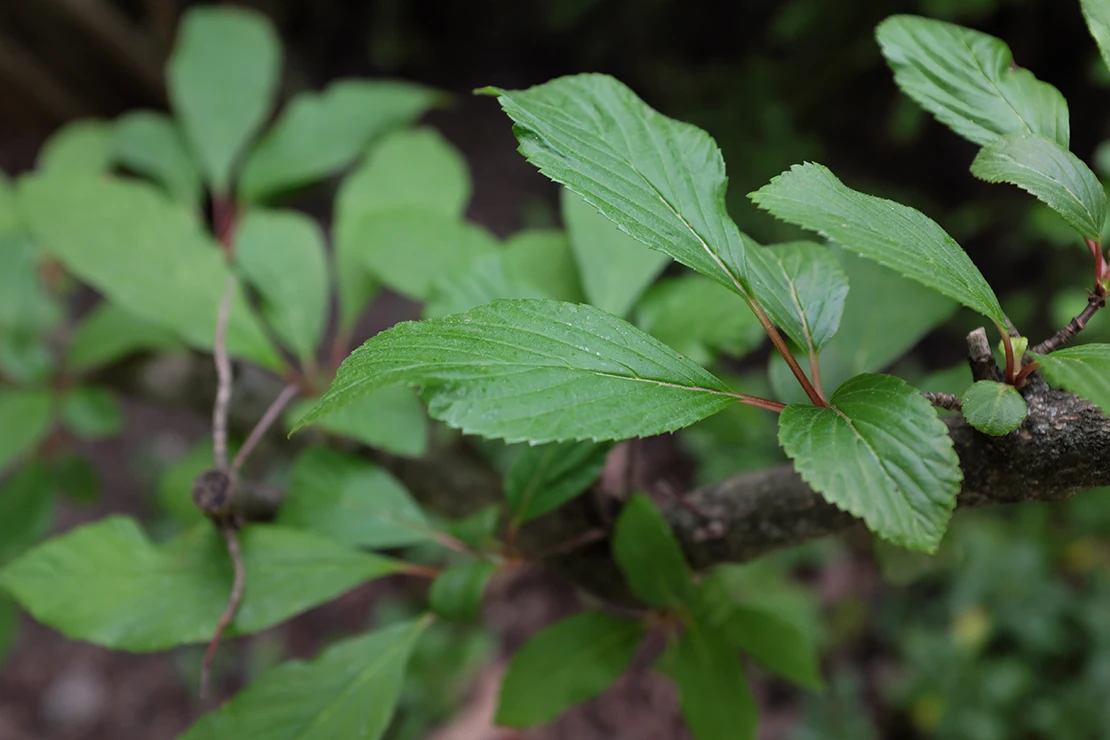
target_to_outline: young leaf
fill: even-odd
[[[1098,46],[1104,62],[1110,69],[1110,4],[1105,0],[1081,0],[1081,8],[1091,34]]]
[[[482,597],[489,581],[496,571],[496,567],[491,563],[483,561],[473,561],[452,566],[443,571],[433,582],[429,592],[429,604],[436,613],[448,619],[458,621],[473,620],[480,610]]]
[[[401,323],[373,337],[346,358],[326,396],[297,424],[301,427],[343,407],[375,389],[398,383],[423,386],[431,415],[467,433],[533,443],[578,439],[613,440],[664,433],[688,425],[729,405],[736,398],[720,380],[632,326],[593,307],[542,300],[500,300],[465,313],[431,320]]]
[[[834,254],[826,247],[808,242],[794,242],[748,250],[749,274],[752,290],[771,319],[800,347],[804,348],[809,355],[817,355],[836,333],[848,291],[848,281]]]
[[[963,414],[971,426],[988,435],[1001,436],[1010,433],[1019,427],[1027,414],[1027,407],[1024,399],[1013,386],[993,381],[979,381],[970,386],[961,398]]]
[[[240,272],[261,296],[262,310],[272,328],[303,362],[313,363],[316,349],[324,330],[328,312],[328,269],[323,235],[315,221],[295,211],[251,209],[242,220],[235,237],[235,260]]]
[[[1070,130],[1067,103],[1056,88],[1035,78],[1031,72],[1016,66],[1008,47],[996,37],[946,22],[907,15],[894,15],[878,25],[876,35],[884,56],[894,72],[895,80],[902,91],[958,134],[980,145],[987,145],[997,137],[1017,133],[1036,133],[1054,141],[1065,149],[1069,148]]]
[[[136,173],[147,177],[162,185],[172,197],[193,210],[197,209],[203,195],[203,185],[201,176],[176,123],[167,115],[151,111],[136,111],[120,117],[115,125],[114,155],[119,164]]]
[[[960,247],[939,225],[915,209],[847,188],[831,171],[819,164],[807,163],[794,166],[749,196],[757,205],[785,221],[819,233],[853,251],[889,267],[981,313],[1003,327],[1006,318],[993,292],[979,271]]]
[[[670,262],[666,254],[644,251],[641,245],[589,203],[571,191],[562,189],[562,213],[587,300],[593,305],[621,318],[627,315],[640,296]]]
[[[65,125],[48,139],[39,152],[36,163],[36,169],[43,172],[99,175],[111,168],[113,156],[113,145],[114,135],[113,126],[103,121],[90,119],[78,119]]]
[[[398,81],[339,80],[322,92],[303,92],[292,98],[272,128],[263,135],[247,159],[240,179],[239,194],[246,201],[259,201],[286,190],[313,182],[341,170],[361,155],[371,140],[389,130],[409,123],[442,100],[441,93],[419,85]]]
[[[690,624],[679,638],[670,645],[659,661],[658,668],[673,681],[678,689],[683,716],[695,740],[755,740],[758,721],[758,708],[752,695],[739,658],[722,634],[707,626],[696,622]]]
[[[40,461],[31,461],[11,476],[0,487],[0,565],[6,564],[32,546],[47,534],[54,519],[55,502],[51,484],[50,470]]]
[[[287,493],[277,518],[279,524],[313,532],[345,545],[372,548],[390,548],[407,546],[430,540],[433,531],[424,513],[400,482],[383,469],[359,458],[323,447],[309,447],[295,459]]]
[[[462,518],[448,523],[446,528],[449,535],[458,540],[469,547],[480,550],[486,547],[495,537],[500,518],[501,508],[498,504],[490,504]]]
[[[578,495],[597,479],[604,467],[610,446],[591,442],[576,442],[525,447],[516,459],[505,478],[504,491],[511,518],[520,524],[530,521],[558,508]]]
[[[495,718],[497,725],[520,728],[535,726],[551,721],[568,708],[601,694],[626,671],[646,630],[642,622],[625,617],[598,612],[583,612],[548,627],[533,636],[514,656],[504,677]]]
[[[0,327],[13,332],[17,330],[36,335],[46,334],[50,329],[60,324],[64,315],[61,303],[46,290],[41,278],[40,268],[44,254],[42,248],[23,232],[20,224],[12,224],[10,232],[0,232]]]
[[[167,86],[172,109],[181,123],[186,139],[197,158],[208,183],[217,194],[227,196],[235,167],[247,145],[264,122],[272,107],[281,67],[281,43],[268,20],[261,14],[241,7],[223,6],[192,7],[182,19],[175,48],[167,64]]]
[[[103,439],[118,434],[123,428],[122,412],[114,394],[106,388],[87,386],[79,386],[69,390],[61,397],[60,414],[63,425],[76,436],[91,440]]]
[[[20,204],[32,234],[69,270],[126,310],[172,329],[195,348],[212,350],[217,315],[230,271],[217,245],[181,205],[172,202],[149,185],[134,181],[68,175],[24,178],[19,191]],[[282,364],[240,292],[236,291],[231,307],[227,338],[230,353],[275,370]]]
[[[334,644],[312,661],[289,661],[269,670],[250,683],[241,693],[192,725],[178,740],[211,740],[215,738],[256,738],[260,740],[380,740],[388,729],[404,684],[404,674],[414,647],[432,619],[424,617],[398,624]]]
[[[1086,239],[1100,241],[1107,212],[1107,197],[1101,182],[1085,163],[1069,151],[1050,140],[1035,134],[1014,134],[996,139],[981,150],[971,165],[972,175],[992,183],[1005,182],[1014,184],[1033,195],[1052,208]]]
[[[720,351],[741,357],[762,345],[766,335],[761,325],[738,297],[714,281],[696,273],[672,278],[664,278],[648,289],[637,305],[635,315],[639,327],[694,362],[709,365]]]
[[[847,381],[831,397],[832,408],[789,404],[779,416],[779,440],[801,477],[830,502],[865,521],[872,531],[899,546],[929,552],[936,551],[954,507],[962,475],[947,429],[927,400],[902,380],[886,375],[864,374]]]
[[[14,461],[31,451],[45,438],[50,429],[52,419],[53,405],[51,395],[48,391],[5,387],[0,387],[0,475]]]
[[[397,455],[416,458],[425,454],[428,440],[428,423],[426,411],[415,391],[402,385],[381,388],[352,402],[314,423],[318,427],[330,433],[349,438]],[[305,401],[293,405],[286,416],[287,425],[295,428],[314,405],[312,401]]]
[[[161,651],[181,644],[207,642],[225,608],[232,581],[231,567],[222,538],[207,521],[164,546],[154,546],[132,518],[111,517],[74,529],[31,550],[0,571],[0,585],[40,621],[70,637],[112,648],[136,652]],[[252,525],[239,532],[248,585],[229,634],[246,634],[268,628],[371,579],[396,572],[400,566],[396,561],[346,548],[315,535],[270,525]]]
[[[528,283],[515,280],[510,276],[506,266],[504,253],[499,251],[482,254],[472,259],[468,267],[460,274],[445,275],[432,284],[424,310],[424,318],[436,318],[466,311],[500,298],[528,298],[532,299],[549,297],[541,290]]]
[[[623,508],[616,524],[613,541],[614,556],[634,593],[650,605],[667,608],[677,607],[689,601],[693,592],[693,583],[690,571],[679,545],[666,521],[646,496],[638,494],[630,498]]]
[[[1110,414],[1110,344],[1085,344],[1061,349],[1047,355],[1033,355],[1042,367],[1041,372],[1049,382],[1087,399],[1097,406],[1105,413]]]
[[[504,243],[501,253],[509,278],[515,283],[533,286],[544,291],[549,298],[574,303],[584,302],[585,298],[580,282],[574,254],[568,237],[564,232],[551,229],[534,229],[517,232]]]
[[[710,136],[697,127],[671,119],[650,108],[626,86],[607,75],[585,74],[560,78],[519,92],[489,87],[479,92],[497,95],[504,111],[514,120],[520,151],[548,177],[568,187],[634,238],[744,295],[746,272],[743,238],[725,210],[726,179],[722,155]]]
[[[103,301],[83,317],[73,333],[67,348],[65,366],[73,372],[83,372],[110,364],[131,354],[142,351],[169,351],[183,349],[183,344],[173,332],[139,317],[111,302]]]

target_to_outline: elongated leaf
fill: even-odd
[[[443,571],[433,582],[429,592],[429,604],[436,613],[448,619],[460,621],[472,620],[480,612],[482,596],[489,581],[496,572],[496,568],[492,563],[483,561],[473,561],[452,566]]]
[[[685,426],[726,407],[734,399],[721,381],[634,327],[593,307],[542,300],[500,300],[462,314],[427,321],[402,323],[368,340],[343,363],[329,391],[299,425],[310,423],[378,388],[398,383],[424,386],[430,414],[467,433],[535,443],[581,439],[607,440],[658,434]]]
[[[62,396],[59,411],[62,422],[69,431],[81,438],[92,440],[107,438],[118,434],[123,428],[123,418],[122,411],[114,394],[106,388],[90,386],[79,386],[70,389]]]
[[[865,521],[872,531],[897,545],[934,553],[946,528],[963,475],[945,426],[927,400],[902,380],[886,375],[864,374],[847,381],[831,397],[832,408],[789,404],[779,416],[779,440],[801,477],[830,502]]]
[[[32,450],[45,438],[50,429],[53,409],[51,394],[46,390],[0,387],[0,474],[4,471],[11,463]]]
[[[0,585],[40,621],[70,637],[113,648],[139,652],[164,650],[181,644],[208,642],[226,605],[231,586],[231,567],[223,540],[207,521],[161,548],[152,544],[132,518],[110,517],[79,528],[36,547],[0,571]],[[265,629],[338,595],[363,582],[398,571],[399,563],[376,555],[360,553],[311,534],[269,525],[254,525],[241,530],[240,537],[248,587],[229,632],[241,635]]]
[[[198,208],[203,192],[201,176],[191,157],[182,135],[175,122],[167,115],[151,111],[136,111],[123,116],[116,121],[115,156],[120,165],[134,172],[145,176],[159,183],[177,200],[193,209]]]
[[[73,371],[85,371],[109,364],[133,353],[146,350],[164,351],[184,348],[183,344],[172,331],[143,319],[113,303],[105,301],[99,304],[83,318],[72,335],[67,349],[66,366]]]
[[[505,242],[502,251],[506,270],[511,280],[517,283],[529,285],[544,291],[549,298],[573,303],[584,302],[585,296],[579,280],[578,270],[568,236],[564,232],[551,229],[533,229],[517,232]]]
[[[807,163],[793,167],[750,196],[755,203],[782,220],[819,233],[850,250],[889,267],[979,312],[1001,325],[1005,325],[1005,316],[991,288],[960,246],[936,223],[915,209],[891,201],[857,192],[845,186],[831,171],[819,164]]]
[[[690,571],[678,543],[665,520],[645,495],[637,494],[626,503],[616,524],[613,542],[614,557],[624,573],[633,592],[647,603],[657,606],[674,608],[689,601],[693,592],[693,583]]]
[[[848,281],[835,256],[828,248],[808,242],[795,242],[748,250],[749,276],[753,293],[773,321],[799,346],[812,355],[819,353],[835,334],[839,325],[848,291]]]
[[[1105,413],[1110,414],[1110,344],[1087,344],[1060,349],[1048,355],[1033,355],[1042,366],[1042,372],[1049,382],[1087,399],[1097,406]]]
[[[640,296],[652,283],[669,262],[666,254],[645,251],[639,242],[625,233],[614,223],[581,197],[565,189],[562,192],[562,213],[587,300],[592,304],[612,314],[623,317],[627,315]]]
[[[172,108],[211,188],[219,194],[228,194],[235,167],[246,146],[264,122],[273,104],[281,67],[281,48],[279,39],[265,16],[245,8],[232,6],[202,6],[190,9],[181,22],[176,45],[167,65],[167,85]]]
[[[49,138],[40,151],[36,163],[37,169],[44,172],[89,174],[98,175],[110,169],[112,164],[114,135],[113,126],[103,121],[91,119],[78,119],[67,124]]]
[[[969,424],[983,433],[995,436],[1008,434],[1019,427],[1027,414],[1027,407],[1024,399],[1013,386],[993,381],[980,381],[973,384],[964,394],[961,400],[963,413]]]
[[[341,544],[373,548],[403,547],[430,540],[433,532],[426,516],[401,483],[384,470],[362,459],[323,447],[312,447],[301,453],[294,463],[289,487],[277,519],[278,524],[314,532]]]
[[[506,266],[504,252],[489,252],[473,258],[468,267],[460,274],[445,275],[432,284],[424,310],[424,318],[435,318],[463,312],[500,298],[526,298],[533,299],[550,297],[532,284],[512,279]]]
[[[758,708],[752,695],[738,656],[721,633],[707,626],[695,622],[689,625],[677,641],[671,644],[659,661],[659,669],[672,680],[678,689],[683,716],[695,740],[755,740],[758,721]]]
[[[495,721],[501,726],[528,727],[543,724],[555,718],[565,710],[602,693],[625,672],[645,632],[642,622],[624,617],[597,612],[586,612],[571,617],[546,628],[532,637],[514,656],[503,680]]]
[[[147,184],[85,176],[45,176],[24,179],[18,195],[31,232],[67,269],[128,311],[173,330],[195,348],[212,350],[218,310],[230,272],[218,247],[181,205],[172,202]],[[227,337],[229,352],[272,369],[282,365],[241,294],[237,289],[232,302]]]
[[[406,457],[420,457],[426,452],[428,439],[428,423],[426,411],[415,391],[403,386],[384,387],[354,400],[349,404],[314,423],[320,428],[330,433],[356,440],[364,444]],[[305,401],[292,406],[286,417],[287,426],[295,427],[314,405],[312,401]]]
[[[980,145],[987,145],[997,137],[1017,133],[1036,133],[1054,141],[1069,149],[1070,130],[1067,103],[1056,88],[1035,78],[1032,73],[1015,65],[1009,48],[999,39],[977,31],[941,21],[906,15],[895,15],[882,22],[875,32],[884,55],[895,74],[895,81],[906,94],[958,134]]]
[[[1095,174],[1076,156],[1052,141],[1036,134],[1015,134],[996,139],[980,151],[971,166],[972,175],[989,182],[1009,182],[1027,191],[1051,207],[1086,239],[1100,240],[1106,216],[1107,198],[1102,185]]]
[[[35,544],[47,534],[54,518],[55,503],[50,472],[42,462],[32,461],[8,478],[0,488],[0,565],[4,565]]]
[[[723,159],[711,136],[694,126],[671,119],[652,109],[623,84],[608,76],[593,73],[564,77],[520,92],[489,88],[480,91],[498,96],[503,109],[513,120],[521,152],[547,176],[581,196],[632,237],[743,294],[746,272],[743,238],[725,210],[726,179]]]
[[[15,333],[17,329],[25,333],[41,335],[61,322],[64,313],[60,302],[47,291],[41,278],[40,269],[44,252],[22,229],[20,225],[13,223],[8,232],[0,231],[0,327]],[[0,222],[5,217],[0,213]]]
[[[1110,70],[1110,5],[1104,0],[1081,0],[1081,8],[1091,34],[1096,41],[1105,64]]]
[[[334,644],[310,662],[288,661],[262,674],[233,699],[194,724],[179,740],[222,740],[226,738],[255,738],[262,740],[379,740],[388,728],[404,684],[404,674],[412,651],[431,620],[426,617],[392,626]]]
[[[297,212],[253,209],[244,218],[237,231],[235,241],[235,257],[238,268],[262,298],[263,310],[272,328],[302,360],[311,360],[324,331],[328,308],[328,271],[323,234],[315,221]]]
[[[517,522],[524,523],[556,509],[582,492],[597,479],[604,467],[610,446],[591,442],[578,442],[524,447],[505,477],[504,489],[510,515]]]
[[[275,124],[260,140],[245,163],[239,189],[241,197],[254,201],[315,181],[338,171],[356,159],[373,138],[412,121],[441,100],[442,96],[429,88],[401,81],[339,80],[320,93],[304,92],[293,98]]]

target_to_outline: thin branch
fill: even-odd
[[[1005,382],[1010,385],[1014,385],[1016,373],[1016,364],[1013,346],[1009,331],[1003,329],[998,327],[1001,335],[1005,357]]]
[[[985,380],[1001,381],[1003,376],[996,363],[985,329],[980,327],[971,332],[967,338],[969,354],[968,359],[974,381]]]
[[[953,411],[962,411],[962,402],[960,398],[954,394],[937,392],[924,392],[920,394],[935,407]]]
[[[784,340],[761,306],[753,299],[749,298],[748,302],[751,309],[767,335],[790,369],[792,373],[814,405],[824,407],[829,405],[822,395],[812,384],[787,346]]]
[[[223,633],[233,620],[242,600],[245,587],[245,565],[242,557],[235,527],[229,522],[225,522],[220,527],[225,539],[228,553],[234,569],[233,584],[227,605],[217,625],[207,648],[202,666],[200,694],[202,699],[207,697],[212,663],[219,646]]]
[[[1106,277],[1107,271],[1107,267],[1103,253],[1101,244],[1096,240],[1090,239],[1085,239],[1086,243],[1091,253],[1094,260],[1094,292],[1105,299],[1106,291],[1102,281]]]
[[[287,405],[299,392],[298,384],[292,383],[285,386],[254,427],[232,463],[232,469],[238,473],[253,449],[277,419],[282,411]]]
[[[229,276],[226,282],[217,317],[214,346],[214,353],[218,382],[215,402],[213,408],[213,433],[214,463],[221,471],[228,468],[227,448],[228,426],[228,414],[232,391],[232,370],[228,351],[226,338],[231,308],[231,302],[236,283],[234,276]]]
[[[1106,297],[1093,292],[1089,294],[1088,304],[1080,314],[1071,320],[1069,324],[1048,339],[1034,347],[1029,351],[1035,354],[1048,354],[1059,349],[1071,341],[1078,333],[1084,329],[1095,314],[1106,305]]]

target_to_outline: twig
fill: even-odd
[[[985,329],[980,327],[969,334],[967,338],[969,353],[968,360],[974,381],[985,380],[1002,381],[1002,374],[995,361]]]
[[[212,663],[219,646],[223,633],[234,618],[242,599],[245,586],[245,566],[243,561],[235,528],[231,522],[225,522],[220,528],[224,536],[228,552],[234,571],[232,588],[227,605],[216,627],[212,638],[207,648],[202,666],[200,694],[202,699],[207,697]]]
[[[232,462],[232,469],[237,472],[241,469],[250,453],[269,429],[289,402],[299,393],[298,384],[292,383],[285,386],[277,398],[273,401],[257,424],[254,426],[247,439]]]
[[[560,543],[548,549],[530,556],[530,559],[538,561],[559,555],[563,555],[591,544],[607,539],[609,535],[604,529],[592,529],[585,532],[565,542]]]
[[[962,411],[962,402],[960,398],[954,394],[937,392],[923,392],[920,394],[934,406],[940,408],[953,411]]]
[[[227,346],[227,331],[231,309],[231,302],[236,283],[234,276],[229,276],[226,282],[217,317],[214,346],[214,353],[218,384],[213,411],[213,433],[214,463],[217,468],[223,470],[228,469],[227,445],[228,413],[232,390],[232,371]]]
[[[1084,329],[1090,320],[1106,303],[1106,298],[1092,291],[1089,295],[1088,304],[1080,314],[1071,320],[1069,324],[1048,339],[1034,347],[1029,351],[1035,354],[1048,354],[1060,348],[1070,342],[1080,331]]]

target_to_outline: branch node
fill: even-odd
[[[937,392],[923,392],[920,394],[935,407],[952,411],[962,411],[962,402],[960,398],[954,394]]]

